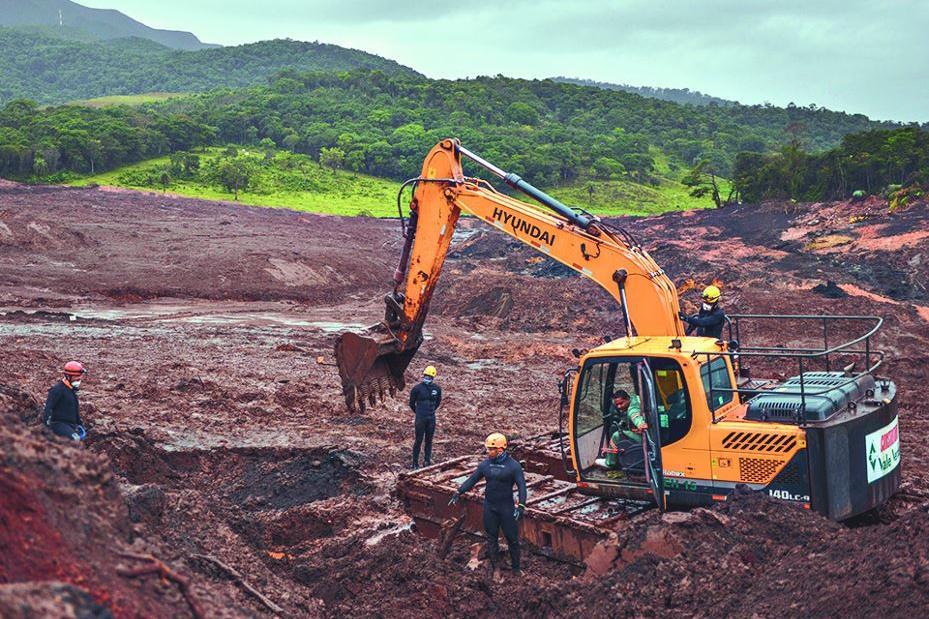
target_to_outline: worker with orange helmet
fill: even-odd
[[[516,575],[520,574],[520,556],[517,521],[522,517],[526,504],[527,492],[524,474],[521,465],[507,453],[507,439],[502,433],[493,433],[488,436],[485,442],[488,457],[480,463],[474,473],[460,485],[449,501],[449,505],[453,505],[482,478],[486,480],[483,508],[483,523],[487,539],[487,551],[492,567],[496,569],[499,557],[499,535],[501,527],[507,541],[512,567],[512,572]],[[518,503],[514,505],[513,496],[514,484],[518,490]]]
[[[79,411],[78,393],[83,377],[87,372],[83,364],[77,361],[70,361],[63,366],[63,378],[49,390],[44,410],[44,423],[57,435],[66,437],[76,441],[81,441],[87,436]]]
[[[689,325],[686,330],[687,336],[696,331],[697,336],[721,339],[723,327],[727,320],[726,315],[719,303],[721,292],[717,286],[711,285],[705,288],[701,296],[703,301],[700,311],[697,315],[689,316],[680,311],[679,317]]]
[[[415,416],[414,428],[415,432],[412,463],[411,468],[414,470],[418,468],[420,450],[424,441],[424,466],[431,466],[432,445],[436,424],[436,411],[441,404],[442,394],[441,388],[435,381],[438,372],[434,366],[430,365],[424,369],[422,381],[413,388],[410,394],[409,405]]]

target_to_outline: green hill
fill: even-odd
[[[634,86],[626,84],[618,84],[578,78],[560,77],[552,77],[553,81],[584,86],[588,86],[611,90],[615,90],[637,94],[645,97],[692,105],[712,105],[727,106],[738,105],[738,102],[724,99],[685,88],[681,89],[641,86]]]
[[[113,39],[131,37],[144,38],[170,48],[186,50],[197,50],[215,46],[202,43],[193,33],[151,28],[115,10],[89,8],[68,0],[0,0],[0,26],[13,27],[32,26],[58,29],[60,25],[66,26],[67,30],[62,29],[61,36],[79,38]]]
[[[396,197],[399,183],[366,175],[325,167],[305,156],[282,151],[254,149],[237,149],[235,157],[230,157],[226,149],[211,148],[174,157],[162,157],[127,166],[102,174],[88,176],[69,182],[77,187],[92,184],[155,191],[165,191],[178,195],[202,199],[232,201],[235,192],[224,184],[224,166],[234,164],[242,166],[244,188],[238,194],[238,202],[256,206],[283,207],[311,212],[342,215],[397,216]]]
[[[19,98],[27,98],[42,103],[56,103],[114,95],[130,95],[151,92],[199,92],[221,87],[234,88],[266,83],[270,76],[283,69],[341,71],[363,68],[380,70],[388,73],[418,76],[413,70],[378,56],[333,45],[285,40],[268,41],[246,45],[191,51],[176,51],[147,39],[126,38],[103,41],[80,41],[48,35],[45,29],[20,29],[0,28],[0,104]]]

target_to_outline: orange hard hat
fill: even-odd
[[[70,361],[64,365],[63,371],[66,376],[73,377],[79,377],[87,373],[87,371],[83,365],[83,364],[77,361]]]

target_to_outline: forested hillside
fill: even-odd
[[[216,129],[220,141],[241,143],[268,138],[287,147],[316,156],[325,148],[336,149],[348,168],[397,179],[417,174],[424,152],[443,136],[458,136],[493,159],[540,184],[550,186],[568,182],[586,173],[596,176],[626,175],[646,182],[655,165],[649,147],[657,147],[685,167],[706,158],[725,176],[739,151],[764,152],[796,138],[807,150],[818,151],[836,146],[846,134],[882,126],[863,116],[806,108],[688,106],[646,98],[627,93],[553,82],[499,77],[449,81],[405,78],[358,70],[348,74],[287,72],[278,76],[271,86],[232,92],[222,92],[168,101],[161,108],[188,115]]]
[[[34,174],[40,157],[45,174],[61,170],[89,172],[201,145],[233,143],[247,145],[267,140],[287,150],[307,154],[328,165],[393,179],[415,176],[428,149],[443,137],[457,136],[484,156],[540,185],[550,187],[585,179],[625,178],[646,183],[654,179],[656,151],[664,151],[679,170],[707,160],[718,174],[728,175],[739,152],[765,153],[792,141],[814,153],[837,146],[846,134],[884,126],[861,116],[808,108],[690,106],[644,98],[633,94],[553,82],[497,78],[447,81],[369,71],[300,73],[290,70],[279,73],[270,85],[176,98],[135,109],[121,108],[94,110],[77,107],[42,109],[22,102],[9,106],[0,115],[0,174],[19,176]]]
[[[27,98],[42,103],[59,103],[108,95],[135,94],[155,91],[168,92],[198,92],[220,87],[234,88],[267,83],[269,77],[281,69],[344,71],[358,68],[377,69],[385,72],[418,75],[415,71],[378,56],[333,45],[285,40],[267,41],[248,45],[191,51],[175,51],[146,39],[134,38],[103,41],[79,41],[50,36],[43,31],[0,28],[0,104],[19,98]]]
[[[61,25],[60,34],[65,37],[107,39],[134,37],[144,38],[174,49],[195,50],[214,46],[202,43],[193,33],[151,28],[115,10],[89,8],[68,0],[0,0],[0,26],[19,26],[59,28]]]
[[[597,81],[588,79],[572,78],[559,76],[552,78],[554,81],[584,86],[590,86],[610,90],[615,90],[637,94],[646,97],[679,103],[694,105],[718,105],[725,106],[738,105],[738,102],[724,99],[688,89],[665,88],[644,86],[636,86]]]
[[[744,200],[754,202],[769,199],[793,198],[797,200],[818,201],[868,195],[880,192],[886,193],[892,204],[895,200],[905,202],[911,187],[918,197],[923,187],[929,187],[929,132],[914,126],[892,130],[879,130],[846,136],[838,147],[822,153],[808,153],[795,144],[788,144],[772,153],[742,153],[736,158],[735,181]]]

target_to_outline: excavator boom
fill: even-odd
[[[405,387],[404,373],[422,341],[422,327],[461,212],[471,214],[589,278],[605,289],[620,305],[627,335],[683,336],[676,288],[660,267],[627,231],[609,225],[595,216],[570,208],[515,175],[504,171],[462,147],[457,140],[447,139],[435,146],[426,157],[420,177],[416,178],[409,221],[404,230],[404,247],[394,279],[394,290],[385,297],[387,307],[384,321],[362,334],[344,332],[336,341],[335,351],[346,402],[351,410],[361,409]],[[526,203],[497,191],[486,181],[465,176],[460,162],[464,155],[514,189],[532,198],[537,204]]]

